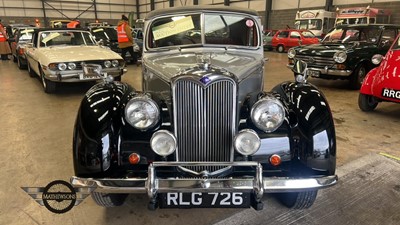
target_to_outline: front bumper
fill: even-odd
[[[322,68],[316,68],[308,65],[307,69],[315,71],[319,71],[320,74],[325,75],[339,76],[344,77],[350,76],[352,73],[352,71],[351,70],[347,70],[329,69],[328,67]],[[292,69],[293,67],[293,65],[289,64],[288,63],[287,68]]]
[[[103,78],[98,76],[97,74],[90,74],[84,75],[83,70],[76,70],[74,71],[66,71],[54,73],[46,73],[45,75],[46,79],[47,79],[54,82],[82,82],[89,81],[102,80]],[[109,75],[116,77],[120,76],[127,72],[127,68],[119,68],[121,69],[109,70],[102,70],[105,72]]]
[[[338,179],[337,175],[312,177],[263,177],[263,169],[260,163],[247,161],[249,162],[218,163],[214,162],[201,163],[197,162],[154,162],[148,166],[148,178],[132,178],[118,179],[108,178],[100,179],[73,177],[71,179],[71,184],[76,187],[94,188],[96,192],[113,193],[147,193],[150,199],[155,200],[158,193],[177,192],[219,192],[250,191],[254,193],[257,201],[260,201],[264,193],[293,192],[298,192],[325,188],[333,185],[337,183]],[[203,178],[179,178],[175,177],[159,178],[156,176],[157,168],[162,167],[200,166],[201,166],[205,165],[210,166],[247,167],[255,167],[254,176],[245,177],[213,178],[201,177]]]

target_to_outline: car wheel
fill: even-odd
[[[277,46],[277,50],[279,53],[283,53],[284,51],[284,46],[283,45],[279,45]]]
[[[29,63],[28,62],[27,68],[28,66],[28,72],[30,76],[31,77],[33,77],[31,78],[35,77],[36,74],[35,73],[31,67]]]
[[[353,89],[360,89],[360,88],[367,73],[368,72],[366,66],[362,64],[360,65],[359,65],[350,77],[350,87]]]
[[[45,93],[54,93],[56,89],[56,83],[49,80],[45,78],[44,72],[42,71],[40,71],[41,75],[41,79],[43,87]]]
[[[25,69],[26,66],[22,64],[20,59],[21,58],[17,57],[17,65],[19,69]]]
[[[13,55],[12,58],[13,56],[13,62],[17,62],[17,57]]]
[[[378,103],[377,99],[374,96],[362,94],[360,92],[359,96],[358,101],[359,108],[363,111],[371,111],[375,109],[377,107]]]
[[[278,200],[283,204],[289,208],[294,209],[306,209],[312,206],[316,199],[318,191],[316,190],[311,190],[313,191],[298,192],[278,193],[277,196]]]
[[[124,203],[126,198],[129,195],[127,194],[110,194],[106,193],[92,192],[91,195],[92,199],[95,201],[97,205],[104,207],[113,207],[120,206]]]

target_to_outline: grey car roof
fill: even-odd
[[[234,7],[230,6],[226,6],[204,5],[197,5],[195,6],[188,6],[174,7],[162,9],[158,9],[150,12],[147,15],[146,19],[150,19],[154,17],[167,15],[170,14],[186,13],[195,12],[214,12],[218,11],[225,12],[231,12],[244,13],[249,14],[254,16],[258,16],[258,15],[257,11],[245,8]]]

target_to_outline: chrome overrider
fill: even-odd
[[[194,191],[207,192],[248,191],[252,191],[255,195],[256,201],[260,201],[264,193],[291,192],[295,192],[319,189],[328,187],[337,183],[338,179],[337,175],[312,177],[303,178],[297,177],[263,177],[263,169],[260,163],[252,161],[242,161],[240,162],[153,162],[148,166],[148,178],[123,178],[117,179],[113,178],[97,179],[89,178],[71,177],[71,184],[75,187],[95,188],[94,192],[115,193],[147,193],[149,198],[154,201],[159,193],[174,192],[196,192]],[[255,172],[254,177],[247,176],[243,177],[210,178],[206,177],[192,178],[179,178],[175,177],[163,178],[156,177],[156,169],[159,167],[199,166],[218,166],[245,167],[255,167]]]

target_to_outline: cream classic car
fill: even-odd
[[[94,81],[103,79],[96,74],[84,74],[82,65],[86,63],[89,64],[93,63],[101,65],[104,72],[111,76],[116,80],[121,80],[121,76],[126,72],[125,63],[121,56],[106,47],[97,45],[93,37],[90,32],[78,29],[40,29],[35,31],[32,37],[32,43],[28,44],[26,49],[27,63],[28,70],[31,77],[38,75],[41,79],[45,93],[51,93],[55,91],[58,83],[63,82],[81,82]]]

